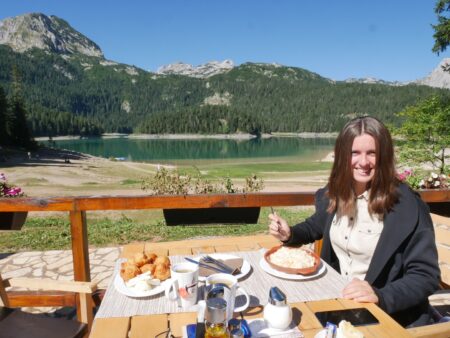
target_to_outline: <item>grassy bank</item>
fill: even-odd
[[[141,214],[137,217],[131,217],[124,214],[119,217],[93,217],[88,219],[88,235],[90,247],[104,247],[121,245],[135,241],[164,241],[188,239],[196,237],[217,236],[237,236],[263,233],[267,231],[268,223],[267,216],[271,209],[262,207],[258,224],[238,225],[213,225],[191,226],[166,226],[161,213],[152,212],[145,217]],[[67,216],[64,217],[49,217],[43,218],[29,217],[21,231],[12,231],[0,233],[0,252],[4,253],[9,252],[71,249],[71,237],[69,221]],[[277,212],[291,224],[301,221],[313,213],[311,208],[277,208]]]

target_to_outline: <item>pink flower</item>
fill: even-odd
[[[21,192],[21,188],[13,187],[12,188],[6,189],[6,190],[5,194],[11,196],[16,196],[20,194]]]
[[[0,173],[0,197],[11,197],[9,198],[16,197],[20,197],[24,195],[21,188],[9,185],[7,182],[6,177],[4,173]]]

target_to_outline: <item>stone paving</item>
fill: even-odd
[[[73,275],[72,254],[71,250],[53,250],[49,251],[22,252],[11,254],[0,254],[0,271],[3,278],[22,277],[26,277],[47,278],[65,280],[73,280]],[[104,289],[107,287],[112,276],[114,266],[116,261],[121,253],[122,247],[107,247],[103,248],[89,249],[90,267],[92,281],[96,281],[99,288]],[[450,305],[450,293],[437,295],[430,297],[431,302],[436,305]],[[441,217],[433,218],[435,223],[435,227],[450,230],[450,219]],[[54,309],[44,308],[46,312],[55,310]],[[36,309],[38,312],[42,309]]]
[[[73,263],[71,250],[53,250],[49,251],[19,252],[0,259],[0,270],[3,278],[24,277],[33,277],[48,278],[62,280],[73,280]],[[89,249],[90,268],[92,281],[96,281],[99,288],[106,288],[112,275],[115,262],[119,257],[121,251],[121,247],[106,247],[108,248]]]
[[[0,254],[0,271],[4,279],[8,278],[19,277],[49,278],[60,280],[73,280],[73,262],[71,250],[52,250],[47,251],[21,252],[9,255]],[[97,282],[100,289],[106,289],[112,276],[113,271],[116,260],[118,259],[122,249],[121,247],[106,247],[108,248],[89,249],[91,280]],[[45,308],[24,308],[25,311],[37,313],[46,312],[50,313],[55,312],[57,308],[43,307]],[[63,311],[56,316],[71,316],[74,314]]]

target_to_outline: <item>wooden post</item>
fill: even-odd
[[[90,270],[88,246],[87,228],[86,215],[86,211],[70,211],[71,232],[72,242],[73,269],[74,273],[74,281],[91,281],[90,274]],[[81,310],[84,299],[80,299],[78,295],[77,300],[77,318],[82,318],[83,314]],[[76,205],[75,200],[74,203]]]
[[[71,232],[72,240],[73,265],[74,269],[74,281],[91,281],[90,272],[87,231],[86,212],[84,211],[70,211]]]

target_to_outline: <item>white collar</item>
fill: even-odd
[[[358,196],[357,195],[357,199],[362,199],[364,198],[367,202],[369,199],[370,189],[368,189]]]

